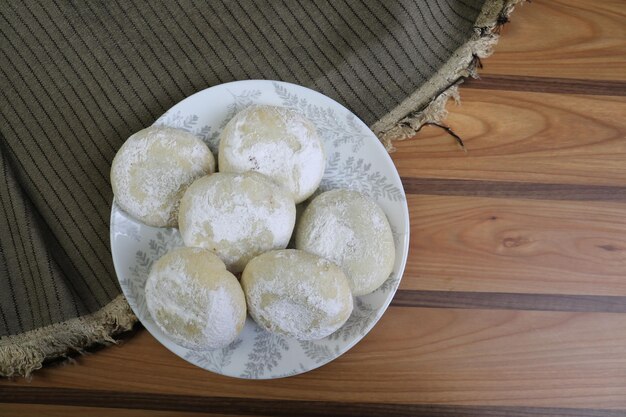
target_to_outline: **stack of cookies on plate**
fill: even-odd
[[[231,343],[243,328],[247,312],[263,329],[302,340],[314,340],[326,337],[341,327],[351,314],[354,296],[368,294],[380,286],[391,273],[395,258],[395,248],[389,223],[382,209],[374,202],[358,192],[340,189],[320,193],[311,199],[318,189],[325,169],[325,154],[321,139],[313,123],[299,113],[286,108],[256,104],[245,109],[228,122],[220,136],[217,173],[215,157],[199,138],[183,130],[160,126],[149,127],[131,136],[118,151],[111,168],[111,181],[117,204],[132,217],[150,226],[179,228],[185,245],[166,254],[153,265],[146,283],[145,292],[148,310],[159,328],[177,344],[192,350],[214,349]]]

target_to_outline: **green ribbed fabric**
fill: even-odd
[[[108,231],[112,194],[109,182],[110,162],[128,135],[147,126],[178,101],[204,88],[234,80],[251,79],[283,80],[313,88],[339,101],[372,126],[382,123],[378,133],[392,128],[398,121],[420,112],[467,70],[472,52],[458,54],[492,27],[510,2],[475,0],[320,0],[296,2],[272,0],[250,1],[98,1],[1,1],[0,14],[0,359],[0,374],[24,374],[39,366],[42,360],[105,338],[133,323],[133,317],[120,294],[112,263]]]

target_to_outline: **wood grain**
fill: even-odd
[[[573,312],[589,312],[626,313],[626,296],[597,296],[553,294],[531,294],[464,291],[437,291],[399,290],[395,295],[391,305],[403,307],[429,307],[444,308],[527,310]]]
[[[481,74],[497,74],[602,80],[626,80],[626,18],[626,11],[623,0],[533,0],[532,2],[516,7],[510,23],[502,27],[502,36],[492,57],[483,61],[484,67]]]
[[[66,366],[44,369],[36,373],[30,383],[24,380],[0,381],[0,386],[47,387],[103,390],[211,397],[231,397],[319,401],[470,405],[626,409],[626,322],[622,314],[412,308],[392,307],[367,337],[347,354],[314,372],[290,378],[266,381],[246,381],[219,376],[194,367],[170,353],[143,330],[121,347],[106,348],[96,354],[78,359],[79,366]]]
[[[541,201],[517,199],[446,196],[408,195],[410,213],[411,235],[409,255],[405,272],[399,288],[417,290],[600,295],[626,295],[626,203],[562,201]]]
[[[163,409],[179,412],[183,411],[184,415],[196,416],[208,414],[188,414],[186,410],[212,410],[226,413],[214,415],[256,415],[260,412],[270,412],[274,416],[318,417],[331,415],[335,417],[378,417],[384,415],[390,417],[410,416],[415,417],[468,417],[472,416],[489,417],[499,417],[505,415],[509,417],[557,416],[580,417],[621,417],[621,410],[557,408],[538,407],[470,406],[431,404],[393,404],[308,401],[244,399],[173,395],[158,395],[141,393],[115,392],[80,389],[32,388],[9,387],[4,393],[0,393],[0,401],[9,396],[16,400],[29,400],[35,391],[38,399],[46,400],[51,404],[82,403],[105,404],[115,395],[115,404],[120,407],[148,410],[158,410],[156,416],[166,415]],[[66,413],[83,410],[84,415],[102,415],[103,410],[112,415],[116,415],[116,409],[109,408],[65,407],[61,406]],[[119,410],[126,416],[136,415],[140,410]],[[19,404],[11,404],[12,408],[18,410]],[[24,416],[24,410],[20,410],[20,417]],[[33,406],[25,405],[26,411]],[[4,405],[0,403],[0,412]]]
[[[480,78],[475,79],[473,78],[466,79],[462,84],[463,88],[515,91],[541,92],[548,93],[599,95],[618,96],[622,96],[626,95],[626,81],[604,80],[587,80],[547,77],[508,75],[501,75],[481,74]]]
[[[497,198],[532,199],[559,201],[605,201],[626,202],[626,186],[609,186],[578,184],[547,184],[522,182],[455,179],[421,178],[404,177],[402,181],[404,189],[407,194],[486,197]]]
[[[5,417],[65,417],[69,416],[92,417],[143,417],[147,415],[154,417],[231,417],[237,417],[237,414],[220,414],[209,412],[208,408],[203,412],[187,412],[180,410],[172,411],[136,409],[83,406],[74,406],[43,404],[11,403],[0,403],[0,416]],[[63,397],[63,394],[57,393],[58,397]],[[84,395],[84,390],[79,391]],[[45,397],[37,395],[37,398]]]
[[[451,112],[446,122],[464,139],[468,152],[459,151],[452,138],[440,129],[432,126],[424,127],[416,139],[395,142],[396,149],[392,157],[402,177],[526,182],[541,183],[597,185],[623,187],[626,181],[626,97],[589,96],[461,89],[463,104],[459,106],[448,103]]]

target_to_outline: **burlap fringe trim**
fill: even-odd
[[[477,20],[474,38],[461,47],[455,52],[456,58],[451,60],[421,88],[397,107],[372,126],[372,130],[376,133],[388,151],[393,151],[393,141],[414,137],[424,124],[440,124],[447,116],[446,104],[451,97],[460,104],[458,88],[463,79],[469,77],[478,78],[477,69],[480,65],[480,59],[486,58],[492,54],[494,46],[498,43],[500,26],[508,21],[509,16],[516,5],[525,0],[492,0],[486,2]],[[432,91],[433,85],[448,85],[442,92]],[[419,102],[425,98],[435,94],[435,98],[426,105]]]
[[[16,376],[28,376],[35,370],[41,368],[45,359],[64,357],[74,352],[82,353],[84,348],[95,343],[110,344],[117,343],[111,336],[124,331],[130,330],[137,320],[123,295],[120,295],[98,311],[89,315],[54,324],[17,335],[0,337],[0,375],[7,377]]]

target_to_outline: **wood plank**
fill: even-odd
[[[626,203],[551,201],[473,197],[408,195],[411,227],[411,238],[408,262],[400,288],[415,290],[495,292],[626,296]]]
[[[462,89],[462,105],[447,104],[450,114],[446,122],[464,139],[468,153],[460,151],[451,137],[437,127],[425,126],[415,139],[395,142],[397,150],[391,155],[402,177],[499,181],[516,181],[540,183],[603,185],[623,187],[626,181],[626,97],[589,96]]]
[[[237,414],[218,414],[207,412],[186,412],[179,410],[173,411],[151,410],[120,408],[98,407],[71,406],[43,404],[7,403],[0,403],[0,416],[5,417],[68,417],[72,416],[89,417],[196,417],[237,417]]]
[[[626,12],[622,0],[533,0],[516,8],[511,17],[511,22],[501,29],[502,36],[492,57],[483,61],[484,67],[481,73],[587,79],[594,80],[626,80]]]
[[[452,415],[456,417],[500,417],[504,415],[509,417],[622,417],[623,410],[532,407],[470,406],[436,404],[393,404],[314,401],[272,400],[171,395],[160,395],[141,393],[113,392],[83,389],[33,388],[9,387],[4,393],[0,393],[0,401],[5,393],[17,399],[24,399],[36,392],[37,399],[49,400],[52,404],[83,402],[101,403],[105,404],[112,394],[115,395],[116,406],[146,407],[142,410],[77,407],[55,406],[48,406],[53,413],[65,411],[64,416],[83,412],[82,416],[125,415],[123,416],[173,415],[161,409],[167,409],[176,412],[183,412],[182,416],[215,416],[234,415],[234,412],[258,416],[258,411],[271,412],[273,416],[292,417],[319,417],[331,415],[335,417],[378,417],[382,415],[393,417],[409,416],[414,417],[448,417]],[[187,413],[186,410],[217,410],[228,414]],[[20,413],[37,406],[25,405],[23,410],[16,404],[6,404]],[[39,410],[44,411],[46,416],[52,415],[45,406],[39,406]],[[5,404],[0,403],[0,412]],[[160,410],[151,415],[153,409]],[[109,409],[109,414],[101,413]],[[26,414],[15,414],[21,417]]]
[[[318,370],[297,377],[259,382],[233,379],[212,374],[195,367],[176,357],[160,345],[144,330],[120,347],[105,348],[97,354],[77,359],[80,366],[65,366],[43,369],[34,375],[31,382],[22,380],[0,381],[0,386],[89,388],[95,390],[118,390],[164,394],[322,401],[421,404],[435,403],[498,406],[561,407],[613,409],[626,409],[626,321],[622,314],[412,308],[392,307],[368,336],[347,354]]]

